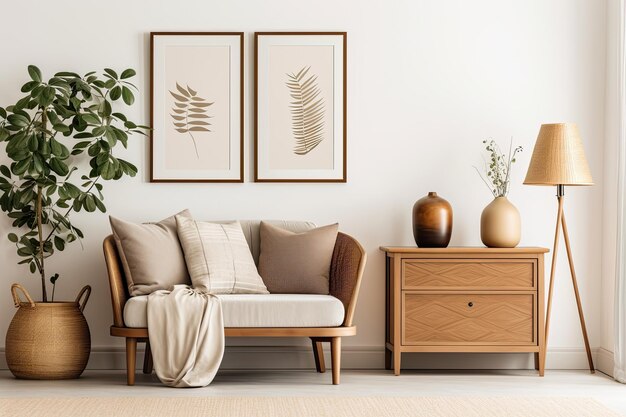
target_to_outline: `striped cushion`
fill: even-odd
[[[264,294],[269,293],[259,275],[243,232],[239,223],[235,222],[223,224],[196,221],[182,216],[176,216],[178,236],[182,246],[188,271],[194,288],[214,294],[229,294],[233,293],[246,294]]]

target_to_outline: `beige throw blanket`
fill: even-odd
[[[147,315],[150,342],[153,358],[154,368],[159,379],[166,385],[174,387],[200,387],[210,384],[218,370],[224,353],[224,333],[222,311],[219,298],[213,295],[201,292],[185,285],[175,285],[171,291],[161,290],[151,293],[148,298]]]

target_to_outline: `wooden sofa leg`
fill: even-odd
[[[135,379],[136,357],[137,339],[129,337],[126,340],[126,354],[127,376],[127,385],[131,386],[135,384]]]
[[[332,381],[333,385],[339,385],[340,383],[341,356],[341,337],[331,337],[331,350],[332,372]]]
[[[148,341],[146,342],[143,369],[143,373],[146,374],[151,374],[153,370],[153,360],[151,350],[150,342]]]
[[[317,372],[321,373],[325,373],[325,363],[323,350],[322,343],[319,339],[311,338],[313,351],[315,362]]]

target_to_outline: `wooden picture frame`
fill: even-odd
[[[150,118],[151,134],[150,161],[150,182],[244,182],[244,32],[150,32],[151,105]]]
[[[347,32],[255,32],[254,69],[255,85],[254,144],[255,182],[347,182]]]

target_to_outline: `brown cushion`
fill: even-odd
[[[110,221],[113,233],[123,266],[129,291],[131,296],[146,295],[161,289],[169,289],[172,285],[181,284],[190,284],[189,274],[188,274],[183,253],[177,234],[175,215],[156,223],[138,224],[129,222],[110,216]],[[192,217],[188,209],[177,214],[186,217]]]
[[[265,222],[261,222],[260,231],[260,247],[259,272],[270,293],[329,294],[329,274],[332,256],[338,232],[338,224],[328,225],[300,233],[291,232],[271,225]]]

